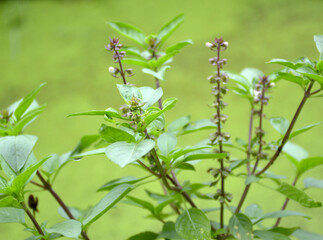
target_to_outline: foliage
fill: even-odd
[[[24,97],[1,112],[0,119],[0,164],[2,173],[0,177],[0,223],[20,223],[33,235],[28,239],[55,239],[60,237],[90,239],[87,233],[92,224],[113,207],[121,202],[144,209],[152,217],[162,224],[160,231],[153,229],[132,236],[128,239],[183,239],[187,240],[206,239],[290,239],[291,235],[300,239],[318,239],[322,236],[302,230],[302,225],[291,228],[279,227],[281,218],[286,217],[297,217],[310,218],[307,214],[286,209],[289,200],[293,200],[306,208],[316,208],[322,206],[321,202],[313,199],[305,192],[309,188],[322,188],[322,180],[310,178],[304,179],[304,189],[295,186],[304,173],[323,164],[323,156],[309,156],[305,150],[290,141],[291,139],[315,127],[321,123],[316,123],[294,130],[295,124],[305,104],[311,97],[318,97],[323,87],[323,76],[322,49],[323,35],[316,35],[314,39],[321,58],[317,61],[311,61],[305,57],[292,61],[281,59],[272,59],[269,64],[280,64],[282,68],[267,76],[258,69],[246,68],[239,74],[222,70],[228,59],[220,57],[229,44],[221,38],[206,43],[206,47],[215,52],[216,56],[209,59],[210,64],[216,68],[215,74],[208,77],[214,98],[212,107],[216,110],[211,120],[207,119],[193,121],[186,115],[166,125],[166,113],[176,105],[177,98],[169,98],[162,100],[163,91],[160,85],[166,78],[165,74],[175,56],[185,47],[192,44],[190,39],[165,47],[167,40],[182,23],[184,19],[182,13],[166,24],[156,33],[147,35],[137,27],[119,22],[108,23],[114,30],[133,41],[141,48],[125,46],[116,38],[111,39],[106,49],[113,54],[113,59],[117,66],[108,68],[114,78],[121,78],[123,84],[116,84],[123,103],[119,110],[110,108],[79,113],[74,113],[68,116],[100,116],[103,122],[95,134],[81,137],[80,142],[69,152],[62,155],[52,154],[38,161],[32,151],[38,139],[36,136],[24,134],[25,129],[44,109],[44,105],[39,106],[35,99],[43,84]],[[83,211],[65,204],[62,198],[53,190],[53,184],[60,171],[70,162],[98,154],[104,155],[110,160],[121,167],[134,165],[147,174],[143,177],[126,176],[106,182],[98,191],[107,191],[106,196],[93,206]],[[286,80],[301,87],[304,93],[303,97],[290,121],[281,117],[269,118],[269,122],[280,135],[276,141],[265,142],[264,117],[265,108],[269,101],[269,95],[279,80]],[[248,100],[250,104],[250,120],[248,141],[239,138],[234,144],[228,132],[224,132],[227,116],[223,113],[228,104],[223,101],[230,88],[236,94]],[[264,179],[273,179],[275,193],[283,195],[286,199],[281,210],[264,213],[258,202],[242,208],[251,186],[256,183],[266,187]],[[60,205],[59,213],[67,219],[48,228],[47,221],[39,223],[35,216],[37,212],[38,198],[25,189],[28,184],[33,184],[50,193]],[[210,167],[207,172],[211,181],[207,183],[186,181],[181,183],[177,177],[181,171],[195,171],[200,161],[210,161]],[[278,162],[284,153],[295,168],[295,178],[291,184],[267,170],[274,164]],[[127,63],[142,67],[143,72],[153,77],[157,89],[149,87],[136,87],[127,80],[133,76],[133,69],[124,67]],[[231,203],[232,195],[226,188],[226,180],[232,177],[240,177],[245,189],[236,206]],[[199,131],[210,131],[210,137],[192,146],[178,146],[178,139]],[[147,191],[148,198],[139,198],[132,195],[139,187],[154,181],[159,181],[165,194]],[[215,209],[201,209],[202,201],[213,201]],[[235,158],[233,149],[242,150],[243,157]],[[266,219],[277,219],[273,227],[266,224]],[[218,211],[217,218],[207,216],[210,211]],[[25,220],[27,215],[32,224]],[[253,123],[259,119],[258,126]],[[34,180],[36,175],[40,183]],[[230,80],[233,84],[227,85]]]

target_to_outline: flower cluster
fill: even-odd
[[[133,69],[130,68],[128,69],[123,70],[121,63],[121,60],[125,57],[126,53],[125,51],[119,51],[122,49],[123,45],[124,44],[119,43],[119,38],[115,38],[111,39],[110,37],[110,41],[108,45],[104,47],[109,51],[114,51],[114,54],[112,58],[113,58],[114,62],[119,63],[119,66],[120,68],[110,66],[109,68],[109,72],[113,75],[112,76],[117,78],[121,76],[124,80],[125,83],[125,76],[130,77],[134,75],[133,73]]]
[[[132,123],[131,121],[130,124],[133,128],[137,128],[142,126],[142,106],[146,103],[141,103],[139,99],[133,96],[130,101],[129,104],[125,104],[120,107],[121,112],[122,110],[123,116],[123,117],[130,118],[132,119]]]

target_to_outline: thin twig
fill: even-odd
[[[27,213],[28,216],[37,230],[39,234],[43,235],[44,237],[45,235],[37,221],[33,215],[29,210],[25,204],[25,203],[22,202],[21,205],[26,213]],[[43,237],[42,239],[44,239]]]
[[[37,173],[36,173],[38,177],[42,183],[44,187],[44,189],[48,190],[55,199],[59,204],[70,219],[75,219],[71,212],[70,211],[67,206],[60,197],[53,189],[50,183],[46,181],[39,171],[37,169]],[[89,240],[89,238],[87,234],[83,229],[81,233],[85,240]]]
[[[247,172],[249,176],[251,174],[250,163],[251,148],[252,138],[253,121],[254,115],[254,109],[252,105],[251,110],[249,124],[248,142],[247,153],[247,164],[246,162],[247,168]]]

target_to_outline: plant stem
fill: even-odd
[[[287,141],[299,115],[306,101],[310,96],[310,92],[312,87],[315,81],[311,81],[311,82],[304,94],[304,95],[297,109],[289,126],[280,145],[267,165],[261,170],[257,173],[254,175],[258,176],[265,172],[274,162],[277,159],[281,152],[284,146]],[[239,213],[242,206],[245,200],[247,195],[250,188],[250,184],[249,184],[247,185],[246,185],[238,205],[236,209],[235,213]]]
[[[258,176],[265,172],[269,167],[273,164],[280,154],[284,146],[288,140],[292,130],[299,116],[301,111],[307,100],[310,96],[310,92],[312,87],[314,83],[312,80],[304,94],[303,99],[302,99],[300,104],[297,109],[293,118],[288,128],[280,145],[275,153],[269,162],[262,170],[255,174]]]
[[[60,197],[53,189],[50,183],[46,181],[39,171],[37,169],[37,173],[36,173],[38,177],[42,183],[44,187],[44,189],[48,190],[55,199],[59,204],[70,219],[75,219],[74,217],[66,205]],[[89,240],[89,238],[86,232],[83,230],[81,233],[85,240]]]
[[[252,142],[252,134],[253,124],[254,112],[254,108],[252,105],[251,110],[249,124],[248,142],[247,153],[247,170],[248,176],[249,176],[251,172],[250,165],[251,146]]]
[[[125,76],[123,69],[123,67],[121,61],[120,55],[118,51],[116,50],[114,50],[115,53],[118,58],[118,61],[120,69],[120,73],[122,77],[123,81],[123,83],[126,85],[127,84]]]
[[[224,228],[224,208],[225,190],[225,186],[224,184],[225,180],[225,176],[223,175],[224,169],[224,161],[223,159],[219,159],[220,165],[221,189],[221,193],[220,194],[222,198],[222,200],[220,203],[220,228]],[[217,117],[217,136],[222,136],[221,129],[221,104],[220,100],[221,96],[221,88],[220,81],[219,79],[217,82],[217,88],[218,92],[216,96],[217,106],[217,113],[216,111]],[[220,51],[221,47],[220,44],[217,44],[217,61],[221,60],[220,59]],[[221,141],[218,141],[219,149],[219,153],[223,153],[223,149],[222,138]],[[221,76],[219,63],[217,64],[217,76],[220,80]]]
[[[28,216],[37,230],[39,234],[43,235],[44,237],[45,235],[37,221],[33,215],[29,210],[25,204],[25,203],[22,202],[21,205],[26,213],[27,213]],[[43,237],[42,239],[44,239]]]
[[[289,198],[286,198],[284,203],[281,209],[282,211],[285,210],[288,204],[289,200]],[[278,218],[276,221],[275,225],[274,226],[274,227],[278,227],[281,221],[281,218]],[[297,182],[298,178],[298,176],[297,174],[293,181],[292,186],[295,186]]]
[[[136,161],[139,163],[139,164],[153,175],[159,178],[161,177],[161,175],[155,172],[142,162],[139,160]]]

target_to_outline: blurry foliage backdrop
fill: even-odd
[[[113,65],[110,54],[103,48],[108,42],[108,38],[118,36],[107,26],[106,21],[120,21],[135,25],[147,32],[156,32],[165,23],[179,13],[185,13],[185,22],[167,44],[180,40],[193,39],[194,45],[186,48],[180,55],[175,57],[173,68],[166,73],[166,82],[161,83],[167,97],[178,97],[179,101],[176,107],[166,116],[169,121],[191,113],[193,119],[210,118],[212,110],[206,106],[212,99],[206,78],[214,69],[207,63],[211,53],[204,46],[205,41],[210,41],[216,36],[221,36],[230,43],[225,55],[228,59],[226,70],[239,72],[245,67],[256,67],[269,74],[276,66],[264,64],[274,57],[292,60],[300,56],[307,56],[315,61],[318,57],[313,38],[313,34],[323,34],[323,24],[322,20],[323,0],[196,0],[60,0],[54,1],[28,0],[1,0],[0,8],[0,109],[5,108],[44,81],[48,83],[39,95],[38,102],[47,104],[46,110],[28,129],[27,133],[39,136],[35,154],[40,158],[52,153],[63,153],[72,149],[83,134],[95,134],[102,120],[98,117],[65,118],[71,113],[96,109],[105,109],[110,106],[117,107],[122,103],[115,87],[117,80],[109,75],[108,66]],[[95,193],[96,189],[109,180],[124,175],[133,175],[138,176],[137,169],[131,166],[121,169],[103,157],[89,157],[71,164],[59,175],[54,187],[69,205],[85,208],[90,204],[94,204],[106,193]],[[124,239],[141,230],[160,230],[162,226],[146,217],[145,212],[121,203],[98,221],[90,230],[89,235],[94,239]],[[302,96],[299,87],[281,81],[271,101],[265,111],[268,117],[283,116],[290,119]],[[228,100],[230,105],[225,112],[230,116],[226,127],[234,137],[241,135],[247,138],[248,112],[248,103],[231,93]],[[323,125],[293,140],[303,146],[313,155],[322,154],[322,143]],[[322,98],[315,98],[308,102],[297,124],[296,128],[323,120]],[[255,201],[260,190],[266,211],[279,210],[284,198],[272,191],[254,186],[245,206]],[[45,192],[37,194],[40,199],[40,213],[38,217],[40,221],[48,219],[51,225],[63,219],[57,214],[57,203]],[[314,218],[311,222],[300,218],[287,224],[301,224],[308,230],[322,234],[321,217],[323,213],[322,209],[305,209]],[[21,231],[23,227],[13,224],[0,224],[1,239],[24,239],[28,234]],[[154,86],[152,79],[135,68],[135,76],[130,80],[139,86],[146,85]],[[291,172],[292,165],[282,156],[273,168],[279,175]],[[196,174],[191,172],[190,180],[201,179],[210,180],[204,170],[211,162],[200,164]],[[237,202],[243,188],[239,181],[231,181],[229,188]],[[267,123],[267,140],[273,139],[276,135]],[[309,191],[313,198],[323,201],[322,192]],[[205,135],[194,136],[194,141],[186,140],[181,143],[194,143],[197,139],[209,136],[205,131]],[[315,177],[322,177],[322,168],[309,173]],[[288,208],[300,211],[305,210],[292,202]],[[144,195],[143,190],[134,193]],[[158,188],[158,183],[149,186]],[[187,173],[179,178],[188,177]]]

